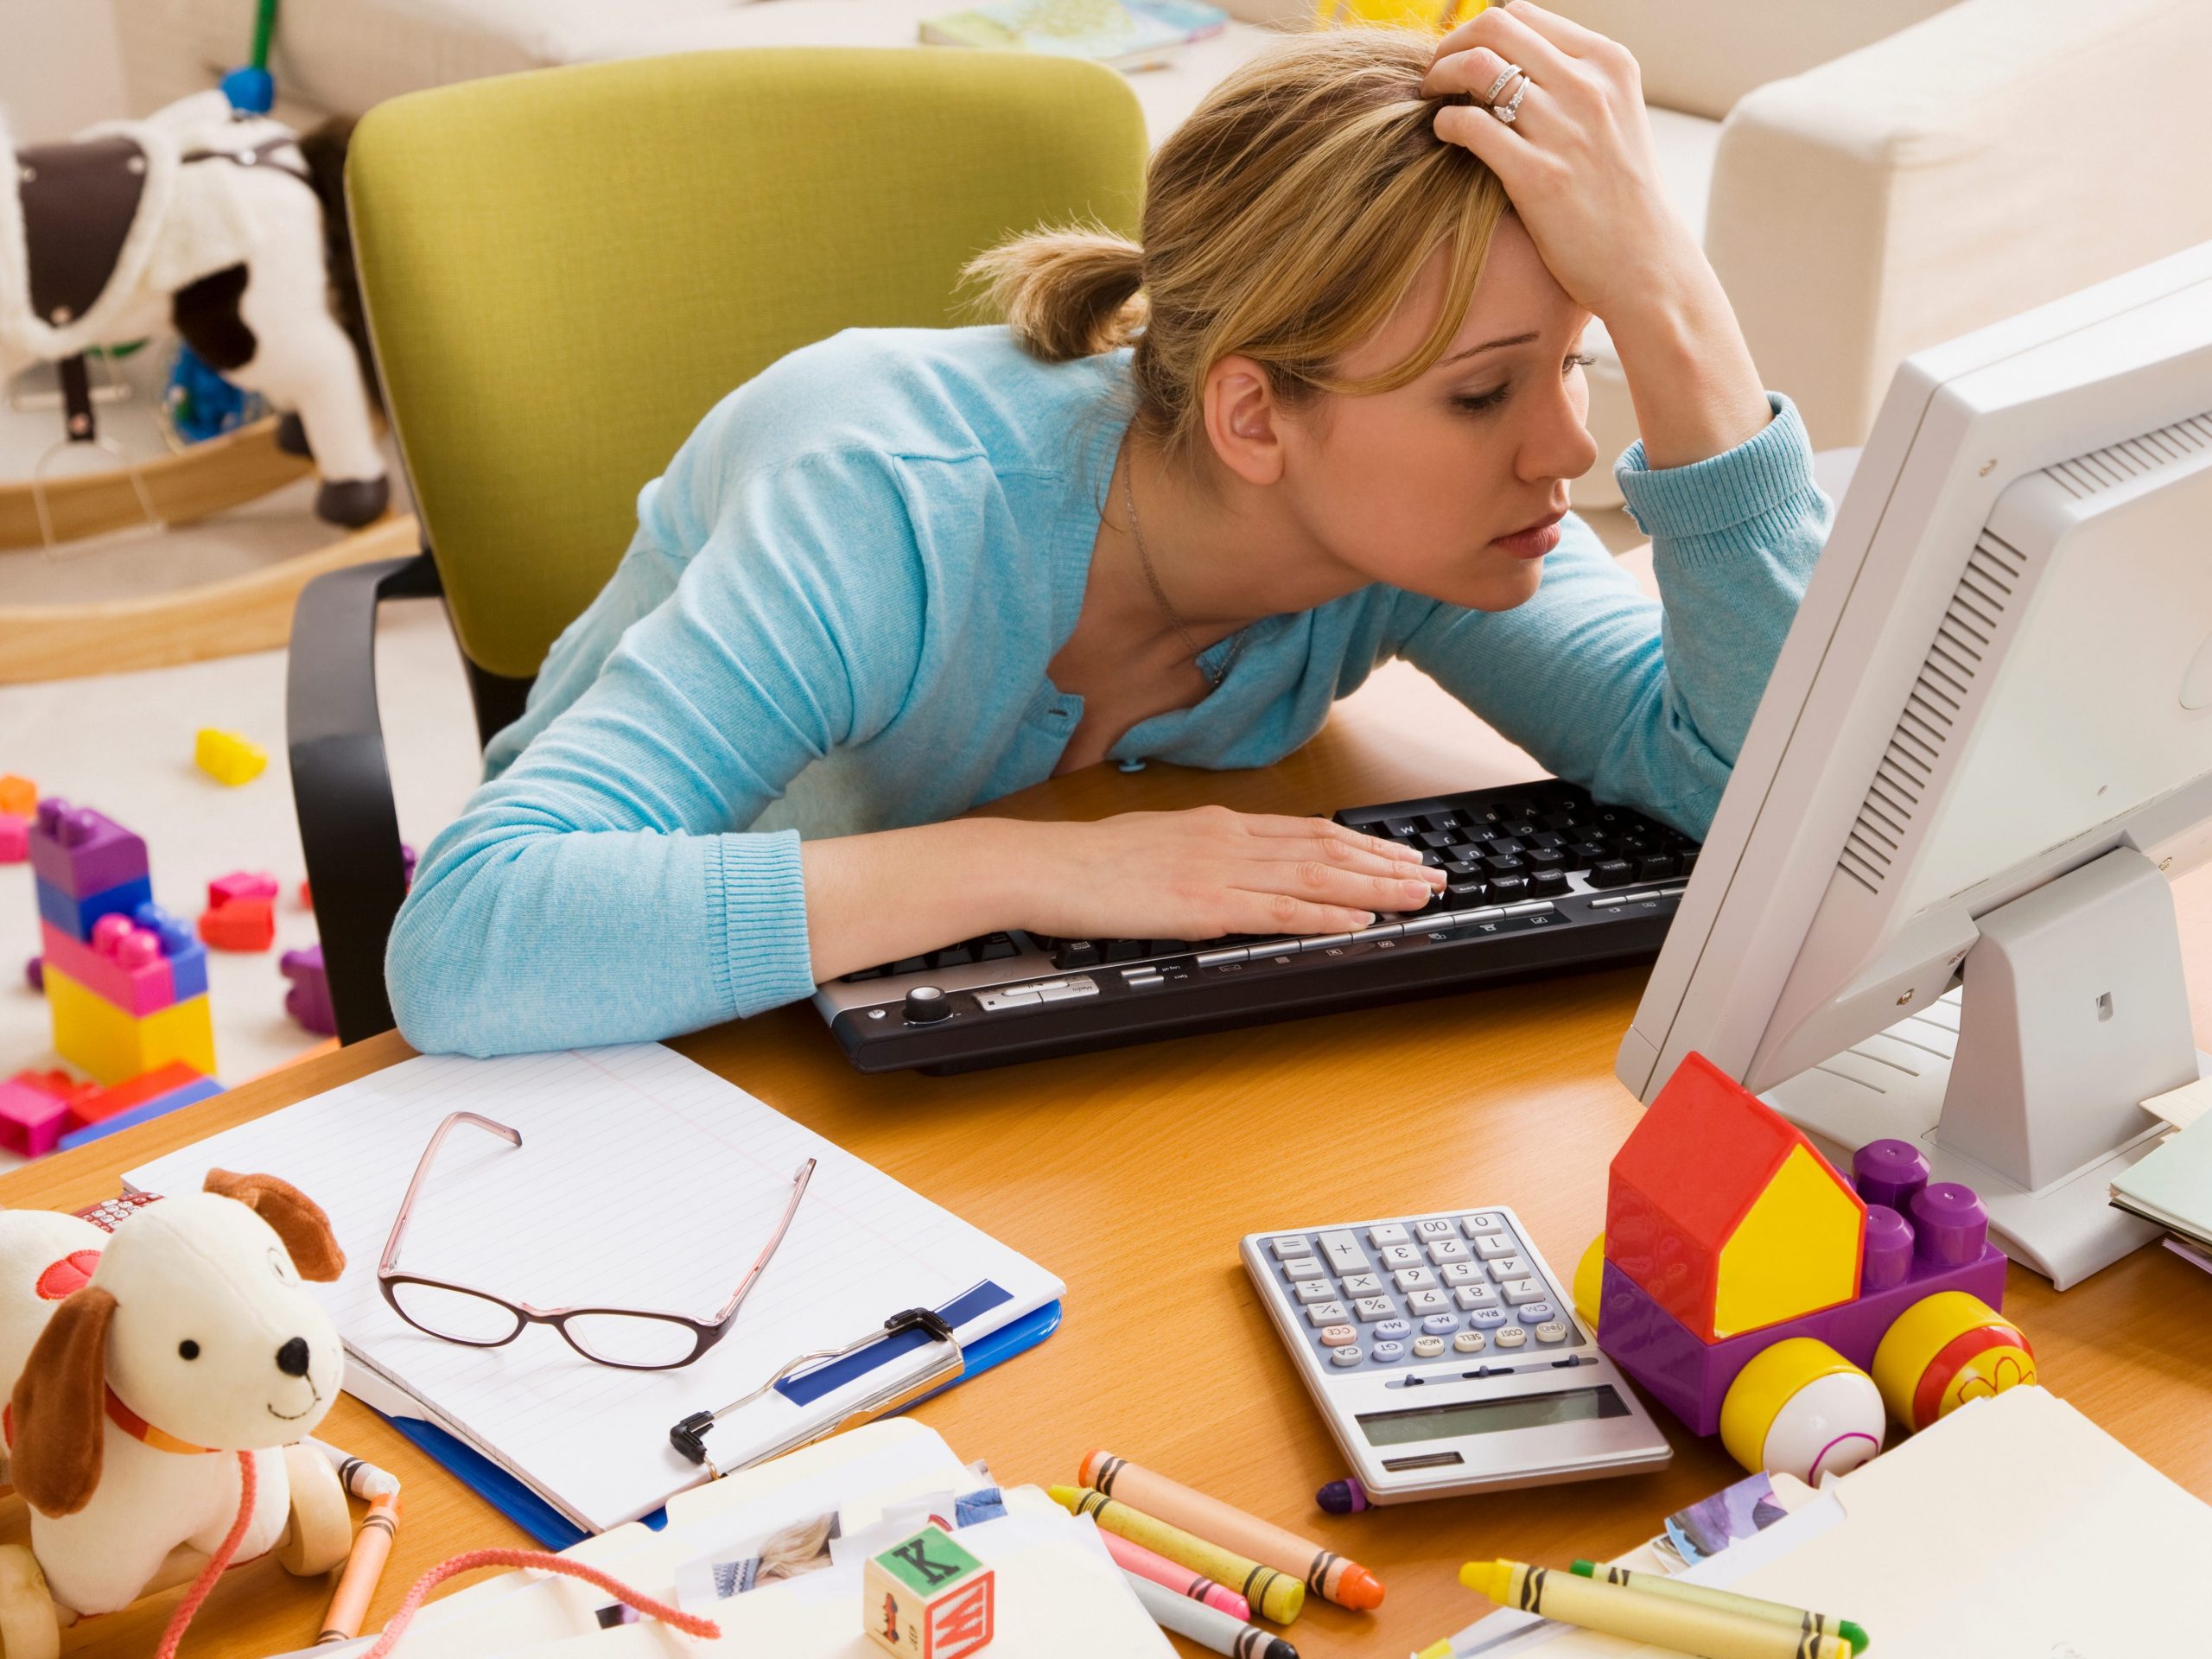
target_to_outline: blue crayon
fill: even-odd
[[[1333,1514],[1350,1514],[1362,1512],[1373,1506],[1361,1482],[1354,1476],[1325,1484],[1317,1492],[1317,1503],[1323,1510]]]

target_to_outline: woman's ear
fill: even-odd
[[[29,1355],[11,1396],[10,1477],[28,1503],[48,1516],[75,1514],[89,1502],[99,1482],[104,1456],[106,1339],[109,1323],[118,1304],[105,1289],[88,1287],[71,1294],[57,1306]]]
[[[1273,484],[1281,476],[1284,461],[1280,426],[1282,407],[1268,372],[1255,359],[1233,353],[1217,361],[1209,371],[1201,391],[1205,428],[1211,448],[1227,468],[1249,484]]]
[[[270,1174],[238,1174],[212,1168],[204,1179],[203,1190],[246,1204],[277,1233],[302,1277],[313,1281],[335,1281],[343,1272],[346,1259],[323,1210],[292,1185]]]

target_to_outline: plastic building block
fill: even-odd
[[[200,728],[195,736],[194,761],[199,768],[224,785],[234,787],[251,781],[266,769],[267,752],[238,733],[213,728]]]
[[[1825,1344],[1798,1337],[1771,1344],[1746,1365],[1729,1389],[1719,1413],[1719,1432],[1725,1446],[1743,1466],[1754,1472],[1786,1473],[1815,1486],[1825,1474],[1846,1474],[1880,1452],[1887,1423],[1884,1401],[1872,1377]]]
[[[92,809],[74,807],[58,797],[40,801],[30,837],[30,858],[38,877],[67,896],[80,900],[149,876],[146,846],[142,838]]]
[[[35,955],[25,960],[24,976],[29,988],[34,992],[42,993],[44,988],[43,958],[40,956]]]
[[[215,1071],[212,1027],[206,995],[182,1000],[148,1015],[136,1016],[111,1004],[50,963],[46,974],[46,991],[53,1021],[54,1046],[64,1057],[103,1084],[111,1085],[179,1058],[207,1075]]]
[[[92,929],[100,917],[111,914],[132,915],[139,906],[151,902],[151,889],[149,879],[143,875],[83,898],[73,897],[41,877],[35,883],[36,905],[41,918],[75,939],[89,943]]]
[[[20,863],[28,860],[29,845],[29,821],[22,816],[0,810],[0,863]]]
[[[0,1085],[0,1148],[32,1159],[52,1150],[67,1127],[67,1103],[46,1091],[12,1081]]]
[[[1873,1377],[1892,1415],[1911,1432],[1925,1427],[1971,1399],[1990,1396],[2012,1387],[2037,1381],[2033,1351],[2023,1332],[1974,1295],[1955,1290],[1929,1294],[1899,1316],[1882,1339],[1872,1359]]]
[[[241,952],[269,950],[275,937],[274,905],[279,888],[275,877],[264,874],[236,872],[208,883],[208,906],[199,920],[200,939],[213,948]]]
[[[79,1082],[66,1071],[56,1068],[41,1071],[28,1069],[17,1071],[7,1082],[35,1089],[61,1100],[72,1108],[99,1092],[98,1084]]]
[[[159,937],[118,914],[101,918],[94,925],[92,944],[80,943],[48,924],[41,924],[44,959],[120,1009],[134,1014],[147,1014],[177,1001],[169,960],[161,953]]]
[[[34,781],[17,774],[0,774],[0,812],[27,820],[35,816],[38,797]]]
[[[293,982],[285,997],[285,1008],[300,1025],[310,1032],[327,1036],[335,1034],[336,1026],[321,948],[319,943],[303,949],[285,952],[279,961],[280,971]]]
[[[202,1080],[203,1074],[182,1061],[173,1061],[156,1069],[134,1077],[111,1088],[86,1087],[69,1102],[68,1128],[73,1131],[104,1120]]]
[[[137,925],[155,933],[160,938],[162,952],[169,960],[175,997],[179,1001],[206,993],[207,987],[206,952],[190,925],[158,905],[149,902],[142,904],[131,912]]]
[[[67,1150],[130,1128],[225,1091],[221,1084],[211,1077],[202,1078],[81,1128],[63,1134],[58,1144],[60,1149]]]
[[[991,1643],[995,1626],[995,1576],[992,1570],[938,1527],[929,1526],[868,1560],[863,1571],[862,1624],[872,1642],[903,1659],[956,1659],[981,1651]]]
[[[1606,1260],[1703,1341],[1717,1341],[1847,1302],[1858,1293],[1866,1205],[1800,1132],[1696,1052],[1687,1056],[1611,1161],[1606,1230]]]

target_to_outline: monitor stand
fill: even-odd
[[[2135,849],[2122,847],[1977,919],[1981,938],[1964,962],[1962,988],[1841,1054],[1769,1090],[1763,1098],[1813,1136],[1842,1168],[1855,1147],[1881,1137],[1910,1141],[1927,1153],[1933,1179],[1971,1185],[1988,1205],[1993,1236],[2009,1255],[2065,1288],[2159,1236],[2161,1230],[2109,1205],[2110,1183],[2156,1146],[2165,1127],[2139,1103],[2212,1072],[2212,1059],[2194,1045],[2171,894],[2160,871]]]

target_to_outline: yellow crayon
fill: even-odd
[[[1853,1659],[1851,1644],[1837,1635],[1815,1635],[1737,1613],[1550,1569],[1503,1560],[1465,1564],[1459,1573],[1462,1584],[1499,1604],[1592,1630],[1712,1659]]]
[[[1057,1486],[1048,1488],[1050,1497],[1075,1515],[1091,1515],[1098,1525],[1245,1596],[1254,1612],[1276,1624],[1290,1624],[1303,1608],[1306,1588],[1299,1580],[1236,1554],[1090,1489]]]

